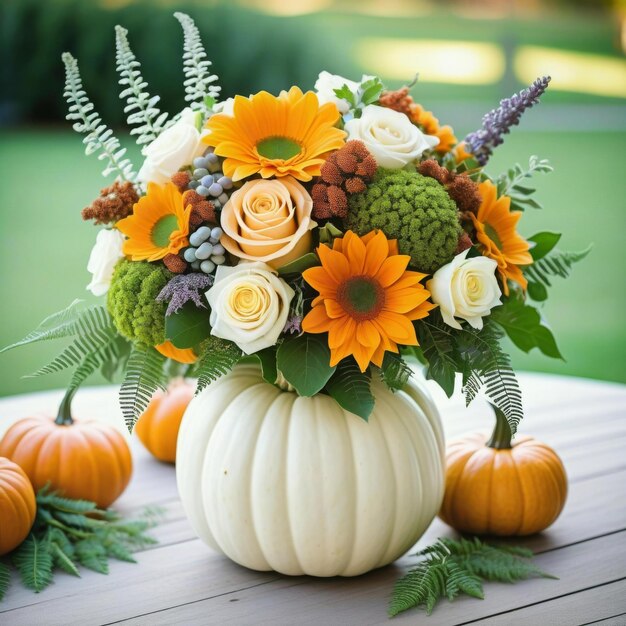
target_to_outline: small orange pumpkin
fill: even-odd
[[[36,503],[34,490],[25,472],[15,463],[4,457],[0,457],[0,556],[8,553],[21,544],[28,535],[35,519],[36,511]]]
[[[72,499],[83,499],[95,502],[100,508],[107,508],[122,493],[128,484],[132,473],[132,461],[129,447],[124,438],[115,428],[95,421],[74,421],[71,416],[70,408],[73,392],[68,392],[62,400],[56,420],[45,417],[28,417],[17,422],[10,427],[0,442],[0,456],[5,456],[21,466],[37,492],[49,482],[52,489]]]
[[[446,488],[443,502],[439,515],[443,521],[461,532],[505,536],[519,536],[533,534],[545,529],[555,521],[563,509],[567,494],[567,477],[562,461],[553,449],[529,436],[520,436],[511,444],[511,431],[505,416],[496,408],[496,425],[490,440],[483,434],[474,433],[451,443],[447,446]]]
[[[194,394],[195,385],[179,380],[171,383],[166,393],[157,392],[135,426],[135,431],[140,440],[152,455],[161,461],[174,463],[176,459],[176,447],[179,428],[185,411]]]

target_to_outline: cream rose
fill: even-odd
[[[491,309],[500,304],[501,292],[495,274],[497,262],[484,256],[467,258],[468,249],[459,254],[449,263],[437,270],[426,286],[431,291],[432,301],[439,305],[444,322],[453,328],[461,329],[461,325],[454,317],[466,320],[471,326],[479,330],[483,327],[482,317],[490,314]]]
[[[230,253],[239,258],[264,262],[276,269],[310,251],[312,244],[311,230],[317,225],[311,218],[312,200],[305,188],[292,177],[283,177],[269,180],[257,179],[249,181],[232,194],[221,213],[221,226],[224,232],[220,242]]]
[[[138,181],[145,183],[151,182],[162,184],[168,181],[172,175],[182,167],[191,164],[194,158],[201,155],[205,150],[207,146],[201,142],[201,135],[196,125],[197,114],[188,108],[183,111],[179,120],[173,125],[162,132],[159,136],[143,149],[143,154],[146,158],[138,174]]]
[[[347,100],[337,97],[334,90],[339,89],[346,85],[355,96],[361,84],[362,83],[374,77],[366,75],[362,75],[361,83],[349,80],[339,75],[332,74],[326,71],[321,71],[314,86],[318,99],[320,105],[330,102],[335,103],[340,113],[344,114],[349,111],[350,105]]]
[[[439,142],[439,138],[422,133],[409,119],[406,115],[388,108],[375,105],[368,105],[363,110],[362,117],[352,119],[345,124],[345,130],[348,134],[348,140],[362,140],[380,167],[398,169],[415,160],[426,150],[435,147]]]
[[[115,265],[124,255],[122,251],[122,247],[125,239],[124,235],[116,229],[102,229],[97,233],[96,242],[91,252],[86,269],[92,274],[92,279],[86,288],[92,292],[95,296],[102,296],[108,291],[111,281]]]
[[[275,344],[287,320],[290,302],[294,296],[294,292],[285,281],[278,277],[273,269],[263,262],[243,262],[234,267],[218,266],[214,284],[205,294],[211,309],[210,320],[212,335],[235,342],[245,354],[251,354]]]

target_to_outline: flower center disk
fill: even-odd
[[[385,303],[385,293],[379,282],[367,276],[357,276],[349,279],[339,286],[337,293],[337,301],[349,315],[358,321],[370,320],[376,318],[382,309]]]
[[[289,138],[278,136],[274,136],[265,138],[257,143],[256,148],[259,155],[270,160],[288,160],[296,156],[301,153],[302,149],[299,143]]]
[[[151,234],[151,238],[154,244],[159,247],[167,247],[172,233],[179,228],[177,219],[175,215],[166,215],[157,221],[152,230]]]

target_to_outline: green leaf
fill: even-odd
[[[199,393],[212,382],[231,371],[234,366],[242,358],[242,351],[232,342],[211,335],[203,344],[203,350],[198,359],[194,367],[192,374],[197,378],[196,395]]]
[[[353,108],[357,104],[355,95],[347,84],[345,84],[341,87],[333,90],[337,98],[346,100]]]
[[[387,351],[384,356],[381,369],[380,367],[381,378],[388,388],[394,391],[402,390],[407,383],[413,372],[400,355]]]
[[[354,359],[350,358],[341,361],[338,365],[335,373],[326,384],[326,391],[342,408],[358,416],[367,421],[374,407],[375,399],[370,390],[371,377],[368,372],[361,372]]]
[[[277,355],[276,357],[277,348],[274,346],[255,353],[253,356],[257,357],[261,365],[263,379],[271,384],[275,384],[278,376],[276,363]]]
[[[370,104],[377,103],[385,87],[379,77],[375,77],[362,83],[360,87],[360,100],[362,104],[366,106]]]
[[[316,335],[304,334],[298,337],[286,338],[279,347],[277,353],[277,367],[286,379],[296,390],[301,396],[312,396],[319,392],[326,384],[337,368],[330,366],[330,350],[328,346],[326,336],[320,337]]]
[[[93,539],[85,539],[78,541],[75,545],[77,559],[79,560],[80,564],[89,569],[104,574],[108,574],[108,566],[107,551],[100,541]]]
[[[165,336],[174,346],[180,349],[192,348],[198,345],[210,335],[211,329],[209,322],[210,314],[208,309],[197,307],[192,301],[188,301],[175,313],[165,318]]]
[[[165,383],[163,369],[165,357],[153,348],[144,348],[134,345],[126,368],[125,377],[119,391],[120,404],[127,427],[131,433],[136,422],[147,407],[155,392],[159,389],[165,390]]]
[[[527,353],[536,346],[543,354],[552,358],[563,358],[558,348],[554,337],[550,329],[542,324],[540,314],[534,307],[526,305],[521,298],[511,297],[500,306],[492,310],[492,319],[502,327],[512,341],[518,348]]]
[[[329,221],[323,227],[318,230],[319,242],[322,244],[326,244],[331,248],[335,238],[342,237],[344,233],[338,228]]]
[[[529,240],[535,244],[530,250],[530,253],[534,261],[536,261],[546,256],[556,245],[561,238],[561,234],[550,232],[540,232],[529,238]]]
[[[69,574],[80,578],[80,574],[76,565],[73,561],[61,548],[57,543],[53,542],[51,544],[51,552],[53,557],[54,565]]]
[[[13,554],[13,563],[20,575],[23,584],[27,587],[38,593],[46,587],[52,582],[52,572],[53,562],[49,544],[45,541],[37,539],[32,532],[27,539],[21,544]]]
[[[428,364],[426,374],[427,378],[436,381],[445,392],[447,396],[451,397],[454,391],[457,368],[454,351],[454,344],[452,331],[449,327],[445,327],[443,322],[435,315],[430,315],[429,321],[421,320],[416,324],[416,328],[422,352]]]
[[[0,602],[4,597],[9,587],[11,575],[9,567],[4,563],[0,562]]]
[[[300,274],[307,269],[316,266],[320,266],[320,261],[316,254],[310,252],[283,266],[278,269],[278,273],[282,276],[295,273]]]
[[[533,300],[537,302],[541,302],[545,301],[548,297],[548,293],[547,289],[543,283],[535,282],[528,282],[527,289],[528,296]]]

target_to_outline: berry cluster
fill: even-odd
[[[194,158],[193,166],[187,188],[193,190],[198,194],[210,200],[214,205],[216,209],[220,209],[228,200],[229,196],[227,192],[233,188],[233,182],[231,178],[224,175],[217,155],[210,151],[206,155]]]
[[[190,246],[185,249],[183,253],[184,260],[191,264],[191,268],[197,271],[199,270],[206,274],[211,274],[216,268],[216,266],[224,264],[226,260],[226,252],[223,246],[219,242],[223,232],[221,228],[215,227],[202,226],[190,235],[189,240]]]

